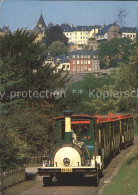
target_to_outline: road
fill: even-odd
[[[117,173],[125,159],[127,158],[129,154],[133,153],[133,152],[136,146],[137,148],[138,142],[138,137],[136,138],[135,139],[135,145],[127,148],[126,150],[122,150],[120,154],[119,154],[115,157],[104,171],[104,177],[101,179],[98,187],[88,185],[87,182],[81,182],[81,184],[77,183],[77,181],[76,181],[75,185],[73,180],[64,185],[60,184],[60,186],[54,185],[49,187],[45,187],[44,188],[43,183],[39,176],[38,178],[38,182],[29,189],[19,194],[22,195],[79,195],[90,195],[95,194],[93,195],[98,195],[102,194],[103,191],[105,186],[106,186]]]

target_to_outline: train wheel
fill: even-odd
[[[49,186],[53,183],[52,182],[51,178],[43,177],[43,182],[44,186]]]

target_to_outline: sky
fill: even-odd
[[[9,27],[11,31],[15,31],[18,27],[20,29],[22,28],[33,29],[37,23],[41,13],[42,13],[43,17],[47,26],[51,22],[54,24],[58,24],[67,23],[75,25],[73,26],[82,25],[97,25],[95,24],[103,25],[104,23],[107,25],[115,22],[116,18],[117,10],[121,8],[125,10],[127,14],[125,26],[136,27],[137,25],[137,16],[138,18],[137,11],[138,3],[135,1],[48,1],[16,0],[0,0],[0,29],[5,25]]]

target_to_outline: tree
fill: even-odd
[[[64,43],[66,47],[68,43],[68,38],[64,35],[62,30],[60,26],[56,25],[57,26],[54,26],[50,28],[49,27],[46,31],[46,37],[43,38],[43,42],[44,42],[47,48],[54,42],[56,41],[60,41]]]
[[[56,41],[52,43],[48,48],[49,52],[50,50],[50,55],[54,57],[64,53],[67,54],[68,50],[68,47],[64,45],[64,43],[60,41]]]
[[[107,42],[101,43],[99,46],[99,53],[101,62],[107,65],[104,67],[117,67],[118,65],[122,60],[123,63],[125,59],[126,62],[126,59],[129,60],[129,55],[130,57],[131,52],[135,46],[135,42],[134,44],[131,39],[124,37],[126,38],[115,38]]]
[[[57,101],[53,94],[53,91],[58,89],[63,88],[68,79],[67,80],[67,75],[62,76],[62,69],[56,74],[56,67],[53,67],[49,64],[44,65],[44,62],[47,55],[47,51],[45,51],[45,46],[40,43],[35,43],[36,35],[30,34],[25,30],[17,30],[14,34],[10,33],[0,38],[0,77],[1,81],[0,90],[0,115],[1,113],[0,126],[1,141],[0,145],[2,158],[2,163],[3,169],[14,167],[23,164],[24,159],[31,155],[42,154],[48,146],[49,142],[54,143],[54,130],[51,125],[52,121],[51,119],[55,114]],[[9,160],[11,162],[8,164]]]
[[[0,37],[0,58],[1,60],[0,65],[1,91],[5,93],[5,94],[1,102],[1,106],[5,110],[3,110],[6,114],[11,106],[13,111],[13,105],[20,105],[19,102],[25,102],[27,99],[31,104],[35,100],[40,101],[42,99],[30,97],[29,95],[25,96],[27,97],[22,97],[21,93],[17,95],[16,91],[17,92],[23,92],[29,94],[28,91],[35,91],[39,92],[43,90],[51,90],[51,91],[64,84],[68,80],[62,74],[62,70],[57,73],[55,71],[57,67],[51,67],[51,65],[47,64],[43,66],[46,55],[45,46],[40,43],[35,43],[34,41],[37,35],[32,34],[30,35],[27,31],[23,30],[17,30],[14,34],[8,33],[10,34],[3,36],[5,37]],[[4,108],[7,107],[7,112]],[[12,93],[14,95],[11,97]],[[48,100],[51,101],[52,98]]]

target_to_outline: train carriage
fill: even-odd
[[[59,180],[59,181],[65,177],[74,176],[78,175],[85,178],[89,178],[89,181],[95,181],[95,185],[99,185],[99,178],[103,176],[103,170],[111,159],[118,151],[119,153],[124,139],[124,143],[128,143],[132,142],[133,138],[132,121],[132,115],[110,114],[102,116],[100,115],[91,116],[86,114],[74,114],[70,111],[64,111],[64,116],[56,117],[56,128],[57,140],[56,145],[51,152],[48,159],[44,159],[42,167],[38,169],[38,174],[43,177],[44,186],[50,185],[54,176]]]

